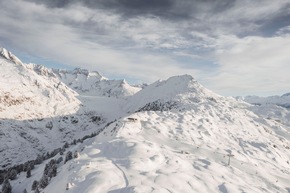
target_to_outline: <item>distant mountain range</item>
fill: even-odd
[[[249,103],[257,105],[274,104],[282,107],[289,108],[290,108],[290,93],[287,93],[280,96],[273,96],[265,97],[253,96],[249,96],[242,98],[245,101]]]
[[[288,107],[290,94],[270,98],[254,97],[237,98],[221,96],[205,88],[189,75],[174,76],[164,80],[160,80],[146,86],[131,86],[124,80],[109,80],[98,73],[82,69],[76,69],[71,71],[46,68],[41,65],[23,63],[15,56],[4,48],[0,50],[0,180],[5,188],[9,182],[12,187],[12,192],[34,192],[41,191],[51,193],[127,192],[172,192],[176,193],[201,192],[220,192],[224,193],[241,192],[280,192],[289,193],[290,189],[290,115]],[[5,177],[12,180],[4,181]]]

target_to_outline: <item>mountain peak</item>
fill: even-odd
[[[107,79],[101,75],[98,71],[90,71],[86,69],[80,68],[75,68],[75,69],[71,71],[71,73],[76,75],[81,74],[85,75],[86,76],[94,76],[99,78],[100,79]]]
[[[110,80],[103,76],[97,71],[91,71],[84,69],[80,68],[76,68],[73,70],[61,70],[53,69],[53,71],[59,79],[69,87],[77,92],[82,95],[83,94],[91,96],[100,96],[117,97],[115,98],[121,97],[130,96],[141,90],[141,88],[132,86],[128,84],[125,80]]]
[[[90,71],[86,69],[80,68],[76,68],[72,70],[55,69],[53,69],[53,72],[57,74],[62,77],[62,76],[66,76],[71,75],[75,77],[76,78],[80,76],[84,76],[84,78],[88,79],[92,77],[99,80],[107,80],[107,78],[103,76],[97,71]]]
[[[172,104],[178,103],[182,106],[188,106],[189,104],[193,104],[197,102],[209,99],[219,98],[220,96],[205,88],[200,84],[190,75],[180,75],[171,77],[166,80],[160,80],[146,87],[134,95],[133,96],[131,105],[128,109],[129,111],[133,111],[137,108],[143,108],[149,105],[162,102],[161,103],[166,105],[167,103]]]
[[[156,87],[160,87],[157,89],[160,90],[161,89],[165,91],[161,93],[167,93],[166,96],[174,96],[179,94],[190,93],[194,92],[195,93],[202,93],[199,91],[205,90],[205,88],[203,87],[190,75],[185,74],[185,75],[172,76],[166,80],[160,80],[156,82],[151,85],[152,88]],[[150,85],[147,87],[150,88]]]
[[[0,56],[1,56],[6,59],[13,62],[13,63],[22,65],[23,64],[20,59],[16,57],[16,56],[6,49],[4,48],[0,48]]]
[[[170,77],[168,80],[168,81],[172,79],[175,80],[191,81],[195,80],[194,79],[194,77],[190,75],[186,74],[183,75],[179,75]]]

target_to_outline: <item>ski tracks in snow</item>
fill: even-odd
[[[122,173],[125,184],[125,187],[124,187],[120,189],[119,190],[118,192],[122,193],[126,193],[126,191],[129,185],[129,181],[124,171],[116,162],[117,161],[112,160],[112,163],[115,165],[116,169],[117,167],[120,172],[121,170],[121,174]]]

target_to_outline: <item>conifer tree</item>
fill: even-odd
[[[74,153],[74,158],[78,158],[79,157],[79,153],[80,152],[76,151]]]
[[[69,147],[69,146],[68,142],[66,142],[63,147],[64,149]]]
[[[45,188],[49,183],[49,177],[47,175],[43,175],[39,182],[39,187],[41,188]]]
[[[50,168],[49,164],[46,164],[44,170],[43,175],[48,175],[49,170]]]
[[[65,162],[65,163],[70,160],[73,159],[73,156],[71,151],[68,151],[66,155]]]
[[[35,180],[32,185],[32,190],[36,190],[36,188],[37,188],[39,183],[37,183],[39,182]]]
[[[43,161],[43,157],[40,155],[38,155],[35,161],[35,164],[41,164]]]
[[[59,157],[56,162],[58,164],[62,162],[63,161],[63,157]]]
[[[17,175],[17,171],[15,169],[11,169],[8,173],[8,179],[12,180],[16,179]]]
[[[30,178],[31,176],[31,169],[28,169],[26,175],[27,178]]]
[[[35,192],[36,193],[40,193],[40,191],[38,187],[36,187]]]
[[[2,186],[2,193],[12,193],[12,188],[10,183],[8,179],[5,179]]]

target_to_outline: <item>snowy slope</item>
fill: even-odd
[[[218,116],[209,116],[208,120],[194,111],[186,111],[184,112],[145,112],[133,114],[139,121],[135,123],[129,122],[125,119],[121,120],[109,128],[108,133],[114,133],[111,139],[101,142],[106,136],[106,133],[85,149],[80,158],[69,163],[69,169],[61,170],[58,177],[47,187],[47,192],[63,192],[66,183],[71,183],[73,187],[67,192],[220,192],[286,192],[289,187],[289,166],[287,162],[289,158],[289,151],[285,152],[284,144],[277,137],[273,137],[265,131],[262,125],[257,126],[251,119],[241,121],[237,120],[232,120],[226,123],[222,122],[217,123],[212,120],[223,118]],[[230,150],[235,155],[228,167],[227,165],[228,160],[226,156]],[[234,117],[239,116],[243,117],[245,113],[234,112]],[[206,114],[215,111],[204,110]],[[245,128],[239,128],[242,123]],[[274,143],[279,148],[273,148]],[[61,182],[60,179],[67,179]]]
[[[186,105],[191,107],[200,102],[209,101],[214,101],[220,98],[220,96],[205,88],[198,83],[192,76],[188,75],[183,75],[181,76],[176,76],[172,77],[167,80],[160,80],[146,87],[131,97],[127,98],[128,103],[127,110],[133,112],[140,110],[150,110],[154,109],[163,110],[169,110],[174,107],[182,105]]]
[[[44,67],[35,68],[31,65],[23,64],[16,56],[4,49],[1,49],[0,62],[0,123],[1,127],[0,132],[0,167],[6,168],[12,165],[22,163],[37,156],[37,154],[42,154],[57,148],[62,147],[65,142],[70,142],[74,139],[77,139],[96,131],[104,124],[117,116],[111,113],[109,109],[99,108],[93,105],[87,103],[74,91],[61,82],[59,78],[51,71]],[[102,102],[107,101],[108,104],[114,104],[116,109],[118,107],[117,102],[112,103],[112,100],[101,100]]]
[[[129,116],[136,118],[137,122],[131,122],[125,117],[110,125],[91,145],[87,146],[78,159],[71,161],[65,169],[61,168],[59,175],[47,188],[47,192],[62,192],[68,182],[72,186],[67,192],[288,192],[290,187],[289,162],[289,140],[276,135],[271,132],[270,126],[273,122],[260,118],[246,109],[246,104],[236,102],[232,99],[223,98],[213,94],[206,94],[207,90],[198,85],[194,90],[194,81],[188,76],[170,78],[162,84],[163,89],[170,85],[172,90],[176,89],[177,93],[174,97],[174,91],[165,94],[171,94],[166,100],[185,97],[186,104],[181,105],[168,111],[145,111],[136,113]],[[229,166],[227,164],[229,151],[234,155]],[[153,100],[159,99],[163,90],[159,94],[153,95]],[[203,93],[193,92],[197,90],[203,90]],[[184,88],[180,85],[188,85],[188,89]],[[183,96],[181,90],[186,91]],[[191,100],[193,105],[189,106]]]
[[[94,139],[87,140],[82,144],[78,144],[70,149],[80,151],[80,157],[59,165],[58,174],[43,191],[46,192],[60,193],[65,192],[71,193],[126,192],[172,192],[176,193],[201,192],[205,193],[220,192],[225,193],[248,192],[287,193],[290,189],[290,174],[289,170],[290,142],[286,132],[277,134],[273,130],[275,122],[260,117],[248,110],[249,105],[243,102],[239,102],[232,98],[221,97],[204,88],[189,75],[173,77],[164,81],[159,81],[141,91],[131,98],[133,103],[127,108],[139,109],[139,111],[123,117],[110,124],[103,132]],[[21,177],[11,182],[16,192],[25,189],[29,190],[34,179],[38,180],[44,167],[41,166],[33,171],[32,178],[28,179]],[[169,108],[164,104],[173,101],[177,103]],[[161,103],[151,106],[146,105],[155,101],[162,101]],[[234,155],[228,166],[228,155]],[[141,108],[145,106],[152,110]]]
[[[91,72],[84,70],[77,69],[73,71],[53,70],[40,65],[32,64],[23,64],[15,55],[1,47],[0,54],[0,117],[1,121],[0,138],[0,166],[6,168],[18,163],[22,163],[41,154],[51,151],[56,148],[62,147],[65,142],[70,142],[96,131],[101,128],[104,124],[117,118],[124,114],[121,108],[122,98],[128,95],[131,95],[141,89],[132,87],[124,81],[107,80],[96,72]]]
[[[250,96],[239,98],[239,100],[243,100],[249,103],[253,104],[253,106],[250,106],[249,109],[254,112],[258,115],[265,118],[270,120],[274,120],[277,124],[281,125],[279,127],[275,129],[275,131],[284,130],[290,127],[290,94],[288,93],[285,94],[281,96],[257,97],[259,96]]]
[[[0,102],[0,118],[21,120],[25,119],[42,118],[73,113],[78,110],[80,103],[75,97],[76,93],[63,84],[58,85],[59,83],[58,78],[52,76],[48,77],[40,76],[31,70],[12,54],[3,49],[2,49],[0,57],[0,69],[1,67],[0,75],[1,79],[0,80]],[[9,53],[10,58],[6,59],[6,53]],[[32,105],[38,108],[31,108]]]

